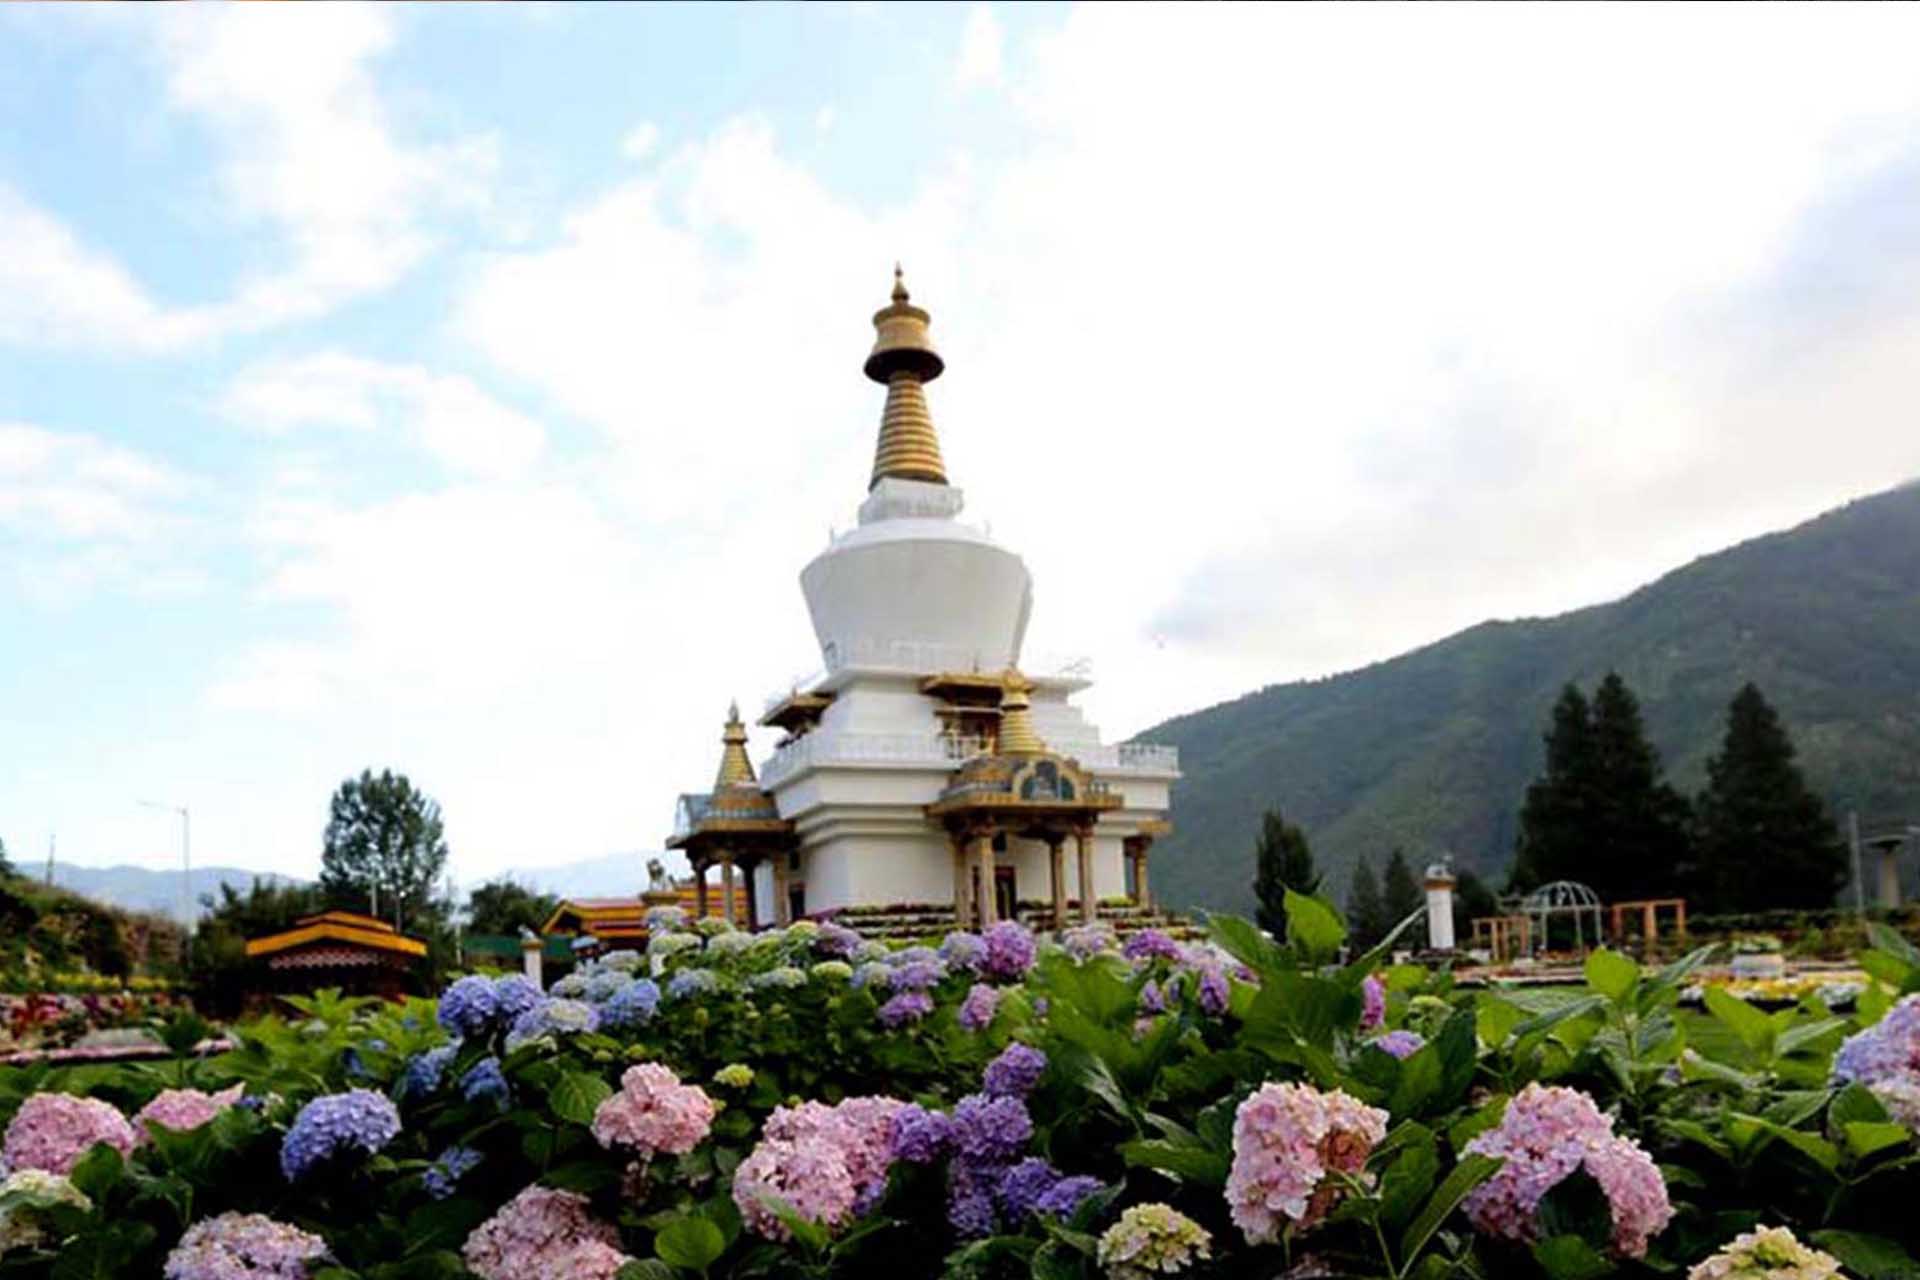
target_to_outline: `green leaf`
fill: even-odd
[[[1475,998],[1476,1023],[1479,1039],[1490,1047],[1497,1048],[1503,1045],[1511,1033],[1527,1016],[1524,1010],[1510,1002],[1490,994],[1482,993]]]
[[[1442,1084],[1443,1072],[1437,1045],[1429,1044],[1421,1048],[1402,1063],[1400,1077],[1389,1104],[1389,1110],[1396,1117],[1405,1118],[1418,1113],[1438,1092]]]
[[[1729,1119],[1749,1121],[1759,1126],[1763,1131],[1795,1148],[1828,1173],[1836,1172],[1840,1163],[1840,1152],[1836,1146],[1814,1134],[1763,1118],[1734,1114]]]
[[[405,1230],[408,1257],[444,1248],[457,1248],[488,1215],[487,1206],[463,1197],[428,1203],[407,1216]]]
[[[102,1202],[107,1192],[125,1176],[125,1163],[119,1151],[104,1143],[96,1143],[70,1168],[68,1177],[73,1186],[98,1204]]]
[[[1636,963],[1620,953],[1602,947],[1588,955],[1585,967],[1585,979],[1593,989],[1615,1001],[1622,1001],[1630,994],[1639,978],[1639,969]]]
[[[720,1228],[703,1217],[689,1215],[680,1218],[660,1230],[654,1240],[655,1252],[661,1259],[674,1266],[704,1273],[725,1251],[726,1241]]]
[[[1858,1083],[1851,1083],[1836,1093],[1829,1107],[1828,1120],[1835,1127],[1843,1127],[1851,1123],[1882,1123],[1892,1119],[1882,1101],[1868,1089]]]
[[[1402,1237],[1402,1268],[1411,1263],[1444,1221],[1473,1190],[1500,1169],[1503,1159],[1476,1154],[1464,1155],[1441,1184],[1433,1193]]]
[[[578,1071],[564,1071],[549,1088],[547,1094],[550,1110],[560,1119],[583,1125],[591,1125],[598,1106],[612,1095],[613,1089],[600,1076]]]
[[[1811,1233],[1811,1240],[1816,1246],[1833,1254],[1848,1268],[1868,1280],[1905,1280],[1920,1271],[1920,1264],[1898,1243],[1883,1236],[1842,1230],[1824,1230]]]
[[[1286,893],[1284,905],[1289,941],[1314,962],[1324,962],[1333,958],[1346,938],[1346,927],[1334,909],[1320,899],[1301,894],[1289,889]]]
[[[1381,1214],[1387,1228],[1398,1228],[1414,1213],[1421,1195],[1434,1183],[1439,1171],[1439,1160],[1434,1135],[1422,1125],[1410,1122],[1394,1134],[1391,1140],[1402,1148],[1385,1170],[1380,1183]]]
[[[1532,1255],[1551,1280],[1590,1280],[1614,1272],[1614,1265],[1585,1240],[1575,1235],[1558,1235],[1532,1246]]]
[[[1211,939],[1230,954],[1258,973],[1265,974],[1281,966],[1275,945],[1252,922],[1240,917],[1227,915],[1211,915],[1207,922]]]
[[[1863,1158],[1890,1147],[1907,1145],[1913,1134],[1903,1124],[1887,1122],[1848,1122],[1843,1127],[1847,1146],[1856,1157]]]
[[[1775,1027],[1768,1016],[1741,999],[1716,986],[1708,986],[1704,993],[1704,1001],[1707,1009],[1715,1019],[1726,1025],[1749,1049],[1767,1058],[1771,1058]]]
[[[1050,1241],[1038,1249],[1029,1261],[1028,1274],[1036,1280],[1082,1280],[1083,1264],[1081,1257],[1059,1241]]]
[[[1121,1146],[1120,1153],[1127,1164],[1159,1170],[1179,1180],[1207,1187],[1225,1186],[1230,1168],[1229,1158],[1197,1142],[1153,1139],[1129,1142]]]
[[[672,1267],[658,1258],[630,1260],[615,1272],[614,1280],[673,1280],[674,1274]]]

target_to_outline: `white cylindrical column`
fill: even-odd
[[[1425,880],[1427,904],[1427,927],[1429,948],[1436,951],[1451,951],[1455,945],[1452,896],[1456,880],[1444,863],[1435,863],[1427,869]]]
[[[523,973],[540,990],[545,991],[543,977],[543,953],[544,941],[539,937],[528,934],[522,938]]]

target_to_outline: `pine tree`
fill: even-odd
[[[1321,879],[1303,831],[1299,827],[1286,823],[1278,811],[1269,809],[1263,814],[1261,831],[1256,848],[1256,877],[1253,885],[1256,898],[1256,919],[1259,925],[1277,938],[1283,937],[1285,928],[1284,898],[1287,890],[1309,895],[1316,892]]]
[[[1397,925],[1409,915],[1422,909],[1425,904],[1425,894],[1420,882],[1415,876],[1403,850],[1395,848],[1388,862],[1383,879],[1383,891],[1386,925],[1384,931]]]
[[[1829,906],[1848,874],[1846,852],[1833,821],[1820,798],[1811,791],[1794,760],[1796,751],[1779,717],[1755,685],[1748,682],[1730,702],[1726,732],[1720,752],[1707,765],[1709,781],[1698,802],[1699,872],[1695,897],[1700,908],[1709,911],[1753,911],[1777,908],[1815,908]]]
[[[1379,881],[1368,858],[1363,855],[1357,863],[1350,882],[1347,904],[1347,921],[1351,940],[1357,948],[1365,948],[1377,942],[1392,925],[1387,919]]]
[[[1593,768],[1593,726],[1590,706],[1576,684],[1566,684],[1552,711],[1551,724],[1543,739],[1546,761],[1545,773],[1528,786],[1519,819],[1519,835],[1509,889],[1520,892],[1557,879],[1575,878],[1586,847],[1581,834],[1589,822]]]
[[[1608,902],[1674,895],[1689,875],[1691,810],[1687,800],[1664,781],[1659,755],[1647,740],[1637,699],[1617,673],[1610,672],[1599,685],[1593,700],[1593,762],[1598,800],[1584,876],[1578,876]]]
[[[1454,893],[1455,942],[1463,948],[1472,937],[1472,920],[1500,914],[1498,900],[1490,888],[1473,872],[1469,870],[1459,873]]]

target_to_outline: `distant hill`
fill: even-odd
[[[1273,686],[1160,724],[1138,737],[1179,747],[1185,776],[1174,791],[1176,832],[1154,850],[1155,887],[1172,905],[1250,909],[1251,851],[1262,809],[1274,805],[1305,827],[1332,887],[1341,894],[1356,859],[1371,854],[1377,871],[1396,844],[1418,863],[1444,852],[1482,874],[1503,874],[1514,847],[1516,807],[1541,763],[1541,739],[1552,700],[1569,679],[1590,688],[1612,668],[1639,694],[1652,738],[1676,782],[1691,793],[1704,782],[1704,762],[1718,747],[1727,702],[1742,683],[1752,679],[1783,714],[1812,782],[1837,809],[1920,820],[1920,486],[1910,485],[1848,505],[1799,526],[1704,557],[1615,602],[1551,618],[1486,623],[1391,660],[1331,678]]]
[[[533,889],[563,897],[601,897],[633,895],[643,891],[647,884],[647,861],[659,856],[675,874],[686,874],[686,864],[683,857],[643,851],[626,851],[554,866],[513,869],[501,874]],[[462,886],[469,891],[482,881]]]
[[[128,910],[161,913],[175,919],[182,919],[182,873],[177,870],[157,870],[129,865],[101,868],[54,861],[52,882],[96,901]],[[234,867],[194,867],[191,878],[193,911],[198,912],[200,895],[218,895],[220,885],[225,882],[244,892],[256,877],[270,883],[283,884],[298,883],[295,878]],[[46,865],[23,862],[16,867],[20,874],[36,880],[45,880]]]

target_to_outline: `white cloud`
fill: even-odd
[[[314,426],[404,433],[449,467],[478,476],[519,475],[540,460],[546,435],[539,423],[492,398],[468,377],[437,373],[420,366],[376,361],[337,352],[325,352],[256,365],[239,373],[220,402],[223,414],[236,422],[274,432]]]
[[[622,145],[623,154],[629,158],[637,160],[646,158],[654,152],[659,142],[660,132],[657,126],[651,122],[642,122],[627,134]]]
[[[424,146],[400,142],[369,67],[392,41],[392,15],[374,6],[326,6],[269,10],[184,5],[136,28],[152,39],[164,74],[167,106],[202,123],[221,156],[205,234],[262,236],[281,264],[240,277],[225,301],[171,303],[156,298],[105,252],[84,244],[49,213],[0,188],[0,233],[15,250],[0,267],[0,339],[56,346],[158,350],[310,317],[391,284],[423,258],[434,244],[433,215],[484,207],[496,161],[494,140],[478,136]]]
[[[963,31],[960,50],[955,69],[955,83],[962,88],[997,85],[1002,79],[1004,35],[1001,25],[988,3],[977,3],[969,11]]]

